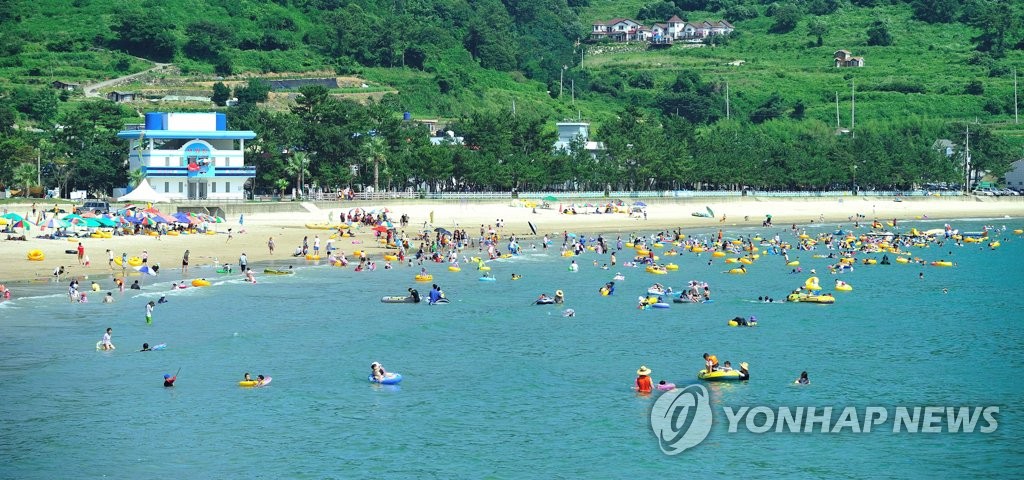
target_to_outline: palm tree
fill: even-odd
[[[34,165],[27,163],[22,163],[16,167],[13,173],[14,183],[23,187],[23,196],[28,197],[30,187],[36,183],[37,175],[37,170]]]
[[[310,174],[307,167],[306,156],[306,152],[296,151],[294,154],[287,156],[285,164],[283,166],[286,174],[290,176],[295,176],[297,181],[297,190],[301,198],[303,188],[302,183],[303,176]]]
[[[387,146],[383,138],[378,136],[373,136],[368,141],[363,144],[363,153],[368,162],[372,162],[374,169],[374,191],[379,192],[379,167],[381,163],[387,165]]]

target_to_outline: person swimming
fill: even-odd
[[[143,343],[142,348],[140,351],[141,352],[152,351],[148,343]]]
[[[798,379],[794,381],[794,384],[807,385],[810,383],[809,380],[808,373],[805,371],[803,371]]]

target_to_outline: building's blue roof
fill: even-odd
[[[144,138],[163,139],[252,139],[256,137],[256,133],[252,131],[187,131],[165,130],[123,130],[117,133],[117,138],[128,139],[138,139],[141,134]]]

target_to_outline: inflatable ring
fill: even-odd
[[[933,266],[947,267],[951,267],[953,266],[953,262],[947,261],[934,261],[930,263]]]
[[[462,268],[454,266],[449,266],[448,269],[449,271],[454,272],[460,272]]]
[[[191,282],[192,287],[207,287],[211,285],[210,282],[204,279],[196,279]]]
[[[570,251],[567,251],[560,254],[564,257],[571,257],[575,255],[574,253]]]
[[[44,254],[41,250],[35,249],[37,250],[32,250],[27,253],[28,260],[33,261],[42,261],[46,258]]]
[[[64,253],[69,254],[77,254],[77,250],[73,249],[68,249],[64,251],[66,252]]]
[[[360,250],[356,250],[353,252],[353,256],[357,257],[361,257],[363,256],[363,252]]]
[[[715,251],[717,252],[713,252],[712,255],[713,257],[718,258],[725,257],[726,255],[726,253],[721,251]],[[691,251],[697,252],[696,251],[698,250],[696,248]]]
[[[800,262],[796,260],[785,263],[788,266],[799,266],[800,264]]]
[[[562,290],[556,290],[555,295],[555,296],[560,297],[564,296],[564,294]]]
[[[679,266],[673,263],[669,263],[665,265],[665,269],[670,270],[678,270],[679,268]]]
[[[142,265],[143,263],[142,259],[139,257],[129,257],[128,262],[129,266],[137,267]]]
[[[733,268],[728,271],[728,273],[733,274],[745,274],[748,272],[744,269],[738,268]]]
[[[319,255],[307,254],[305,257],[306,261],[307,260],[313,261],[320,260],[320,256]]]
[[[490,271],[491,269],[491,267],[484,265],[482,265],[482,264],[478,266],[478,270],[481,271]]]
[[[852,285],[846,284],[835,285],[835,290],[840,291],[852,291],[853,289]]]
[[[396,261],[398,260],[398,256],[397,255],[393,255],[387,254],[383,256],[383,257],[385,261]]]
[[[423,282],[427,282],[432,281],[433,277],[430,275],[417,274],[415,277],[415,281]]]

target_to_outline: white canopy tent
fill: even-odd
[[[120,202],[124,201],[129,202],[147,202],[151,203],[170,202],[167,198],[155,191],[145,178],[131,192],[117,199]]]

